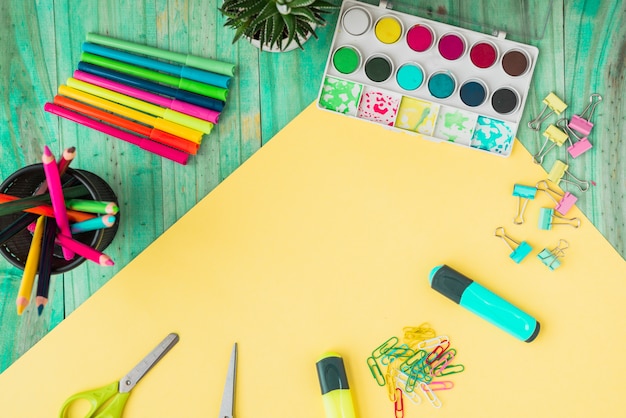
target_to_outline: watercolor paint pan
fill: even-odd
[[[319,108],[379,124],[408,133],[418,134],[435,141],[444,141],[506,157],[510,155],[524,107],[538,55],[536,47],[391,10],[383,7],[356,1],[346,0],[342,5],[317,102]]]

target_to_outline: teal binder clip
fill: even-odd
[[[495,236],[503,239],[512,251],[512,252],[509,256],[514,262],[518,264],[532,251],[532,247],[525,241],[519,242],[516,241],[507,235],[503,227],[498,227],[495,232]]]
[[[513,195],[518,197],[518,208],[517,213],[513,221],[514,224],[519,225],[524,223],[524,213],[529,200],[533,200],[535,198],[537,191],[536,187],[514,184]]]
[[[538,259],[552,271],[559,267],[560,267],[561,263],[558,258],[563,258],[565,254],[563,251],[569,247],[569,243],[561,238],[556,247],[551,250],[547,248],[544,249],[537,255]]]
[[[580,219],[575,217],[573,218],[566,218],[553,211],[555,210],[548,208],[541,208],[540,213],[538,227],[542,230],[549,230],[555,225],[565,225],[570,226],[574,228],[579,228],[581,223]],[[561,221],[555,221],[555,219],[559,220]]]

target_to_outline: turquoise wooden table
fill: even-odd
[[[6,368],[98,289],[270,139],[317,96],[338,14],[329,15],[327,27],[318,28],[319,39],[306,42],[305,49],[277,54],[260,51],[243,40],[231,46],[232,31],[222,28],[225,20],[213,2],[200,0],[42,0],[5,0],[0,3],[0,91],[3,99],[0,108],[0,178],[4,179],[20,167],[40,161],[43,146],[48,144],[57,156],[66,147],[77,146],[77,157],[72,166],[91,171],[108,181],[119,198],[121,218],[118,234],[106,251],[117,263],[108,269],[88,262],[66,274],[53,276],[49,302],[40,317],[31,304],[21,317],[16,314],[15,302],[22,272],[0,258],[0,372]],[[43,104],[53,98],[58,88],[76,69],[83,41],[89,31],[175,51],[208,57],[236,64],[237,70],[225,111],[213,132],[204,138],[198,154],[185,167],[166,161],[115,139],[43,112]],[[527,121],[542,110],[542,99],[553,90],[577,112],[583,109],[593,91],[601,94],[604,100],[594,115],[593,149],[571,165],[577,178],[593,180],[596,184],[589,192],[579,195],[578,206],[623,257],[626,253],[624,204],[626,192],[626,148],[622,139],[626,132],[626,108],[624,103],[626,56],[626,7],[622,0],[554,0],[544,36],[539,40],[513,36],[509,38],[539,46],[540,53],[523,120]],[[488,10],[494,16],[510,15],[510,11],[490,0],[466,2],[440,0],[434,14],[454,13],[469,21]],[[535,154],[544,138],[523,126],[517,133],[522,144]],[[529,13],[519,19],[535,19],[534,8],[545,7],[546,1],[527,1]],[[548,155],[543,165],[548,171],[556,157],[564,158],[563,148]]]

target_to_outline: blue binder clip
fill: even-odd
[[[555,225],[565,225],[570,226],[574,228],[579,228],[581,223],[580,219],[575,217],[573,218],[566,218],[553,211],[555,210],[548,208],[541,208],[540,213],[538,227],[542,230],[549,230]]]
[[[527,242],[523,241],[521,243],[516,241],[507,235],[503,227],[498,227],[495,232],[495,236],[503,239],[505,242],[513,252],[509,256],[514,262],[519,264],[532,250],[532,248]]]
[[[514,184],[513,195],[518,197],[518,208],[517,213],[513,221],[514,224],[519,225],[524,223],[524,219],[523,217],[528,201],[534,199],[536,195],[537,191],[536,187]]]
[[[547,248],[543,250],[537,255],[538,259],[552,271],[559,267],[561,263],[558,258],[563,258],[565,254],[563,251],[569,247],[569,243],[561,238],[556,247],[551,250]]]

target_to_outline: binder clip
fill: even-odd
[[[573,206],[577,202],[577,197],[569,192],[565,192],[564,194],[561,194],[555,190],[551,189],[546,181],[542,180],[536,184],[537,190],[545,192],[555,203],[555,207],[554,210],[560,214],[565,215]]]
[[[561,100],[558,96],[551,92],[549,95],[544,98],[542,102],[546,105],[545,106],[541,113],[533,120],[528,123],[528,127],[532,130],[539,131],[541,123],[554,113],[559,115],[566,109],[568,105]],[[544,115],[548,110],[549,109],[551,111]]]
[[[519,264],[532,250],[532,248],[527,242],[523,241],[521,243],[516,241],[507,235],[503,227],[498,227],[495,231],[495,236],[503,239],[505,242],[513,252],[509,256],[514,262]]]
[[[592,148],[592,145],[586,136],[581,138],[565,123],[566,119],[562,119],[557,122],[557,126],[558,126],[568,132],[568,136],[567,140],[569,141],[570,145],[567,150],[574,159]],[[572,141],[572,137],[576,139],[576,143]]]
[[[565,141],[569,138],[567,133],[556,127],[556,126],[552,124],[544,131],[543,135],[546,139],[543,145],[537,154],[533,155],[533,162],[537,164],[542,164],[544,158],[547,153],[555,146],[561,147]],[[549,148],[545,149],[549,142],[553,142]],[[565,118],[561,120],[566,121]]]
[[[561,238],[556,247],[551,250],[547,248],[544,249],[537,255],[538,259],[552,271],[559,267],[561,263],[558,258],[563,258],[565,254],[563,251],[569,247],[569,243]]]
[[[512,195],[518,197],[518,208],[517,213],[513,220],[513,224],[520,225],[524,223],[524,213],[529,200],[534,200],[537,190],[537,188],[530,186],[515,184]]]
[[[553,209],[547,208],[541,208],[540,213],[538,226],[540,230],[549,230],[555,225],[565,225],[570,226],[574,228],[579,228],[581,223],[580,219],[575,217],[573,218],[566,218],[559,214],[555,214]]]
[[[580,180],[570,173],[567,170],[569,166],[561,161],[556,159],[549,173],[547,178],[552,182],[557,185],[562,181],[569,183],[573,185],[578,188],[581,192],[585,192],[589,190],[590,186],[593,182],[585,180]],[[562,179],[566,174],[575,180]]]
[[[570,128],[586,136],[589,134],[594,125],[590,120],[596,107],[602,100],[602,96],[597,93],[593,93],[589,99],[589,103],[580,115],[574,115],[571,119],[568,125]]]

